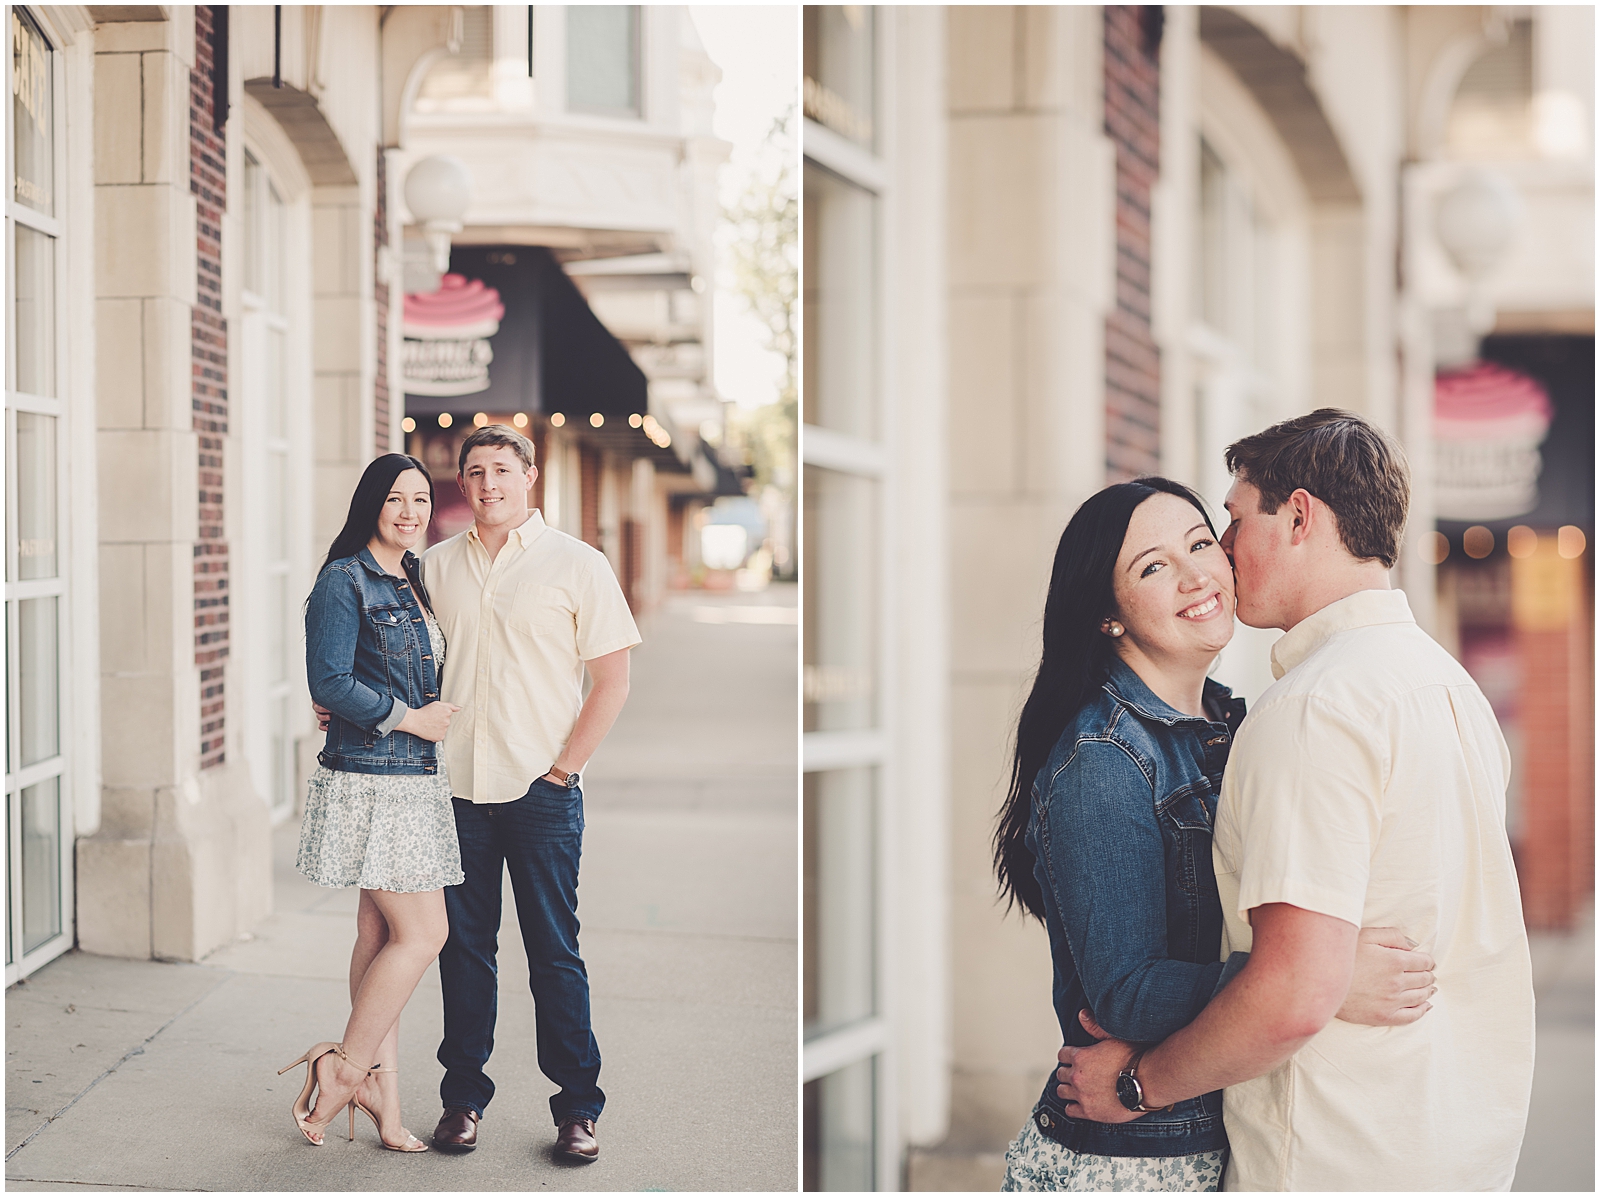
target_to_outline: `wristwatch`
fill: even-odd
[[[576,772],[567,772],[553,765],[546,773],[556,778],[558,783],[569,789],[574,789],[578,787],[580,782],[580,775]]]
[[[1172,1110],[1173,1106],[1159,1107],[1149,1107],[1144,1104],[1145,1095],[1135,1072],[1145,1053],[1145,1049],[1141,1049],[1134,1056],[1126,1067],[1118,1073],[1116,1084],[1116,1093],[1122,1105],[1130,1111],[1142,1113]]]

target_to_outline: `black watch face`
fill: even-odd
[[[573,789],[578,788],[580,779],[578,773],[574,772],[568,774],[564,783],[566,788]]]
[[[1122,1104],[1131,1111],[1137,1111],[1142,1103],[1142,1090],[1136,1078],[1126,1073],[1118,1074],[1116,1085],[1117,1095]]]

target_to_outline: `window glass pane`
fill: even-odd
[[[282,313],[284,309],[285,206],[276,189],[269,180],[266,186],[266,207],[261,248],[263,280],[266,304],[270,311]]]
[[[29,394],[54,397],[56,392],[55,349],[54,238],[18,223],[13,226],[15,231],[15,287],[13,299],[15,350],[16,389]]]
[[[290,794],[291,778],[289,771],[291,763],[289,756],[287,698],[278,698],[270,703],[271,792],[269,796],[269,806],[279,809],[293,801]]]
[[[17,504],[14,523],[17,539],[17,576],[21,581],[55,577],[58,570],[56,534],[57,516],[56,417],[20,411],[16,415],[16,452]]]
[[[14,200],[43,213],[53,215],[53,63],[49,45],[30,19],[18,9],[12,8],[13,55],[13,100]]]
[[[803,12],[804,115],[859,144],[872,148],[875,144],[874,49],[874,8],[869,6],[805,6]]]
[[[261,266],[259,260],[259,245],[261,236],[258,191],[261,184],[262,169],[258,161],[246,151],[244,166],[244,183],[242,196],[244,241],[243,250],[243,289],[258,295],[262,292]]]
[[[804,178],[804,421],[863,438],[878,436],[876,379],[875,262],[875,203],[873,195],[807,162]]]
[[[1202,139],[1200,148],[1199,219],[1200,253],[1196,280],[1198,292],[1196,308],[1204,322],[1215,330],[1227,332],[1225,261],[1226,177],[1224,165],[1208,143]]]
[[[567,49],[567,103],[570,110],[638,116],[638,6],[587,5],[566,7]]]
[[[271,682],[281,682],[287,678],[287,628],[288,624],[287,579],[283,574],[269,578],[267,588],[271,609],[268,613],[268,653],[269,657],[267,675]]]
[[[21,600],[17,605],[19,615],[20,729],[20,766],[24,767],[55,756],[59,751],[59,663],[57,621],[57,596]]]
[[[62,931],[60,880],[60,778],[52,778],[21,791],[23,952],[33,951]]]
[[[870,1191],[874,1189],[875,1099],[876,1059],[871,1057],[805,1084],[803,1099],[804,1140],[803,1186],[806,1191]]]
[[[269,327],[265,330],[266,346],[265,376],[263,383],[264,420],[263,425],[269,437],[280,439],[286,436],[285,394],[286,372],[286,334],[283,330]]]
[[[876,726],[879,576],[879,485],[876,481],[808,465],[805,469],[803,582],[804,588],[804,730],[858,730]]]
[[[803,1023],[807,1039],[870,1017],[876,1009],[874,968],[876,901],[875,769],[859,768],[805,774],[803,792],[803,920],[804,924]]]

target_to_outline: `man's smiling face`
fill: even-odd
[[[529,496],[538,473],[536,467],[524,468],[516,452],[508,446],[481,445],[472,449],[457,481],[472,510],[476,522],[483,527],[517,526],[527,517]]]

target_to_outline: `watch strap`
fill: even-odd
[[[1142,1083],[1138,1080],[1137,1069],[1142,1062],[1144,1056],[1149,1048],[1139,1048],[1126,1066],[1119,1072],[1119,1076],[1126,1076],[1133,1081],[1140,1095],[1139,1103],[1133,1109],[1137,1112],[1143,1113],[1154,1112],[1167,1112],[1172,1110],[1176,1103],[1161,1107],[1153,1107],[1145,1104],[1145,1097]]]

